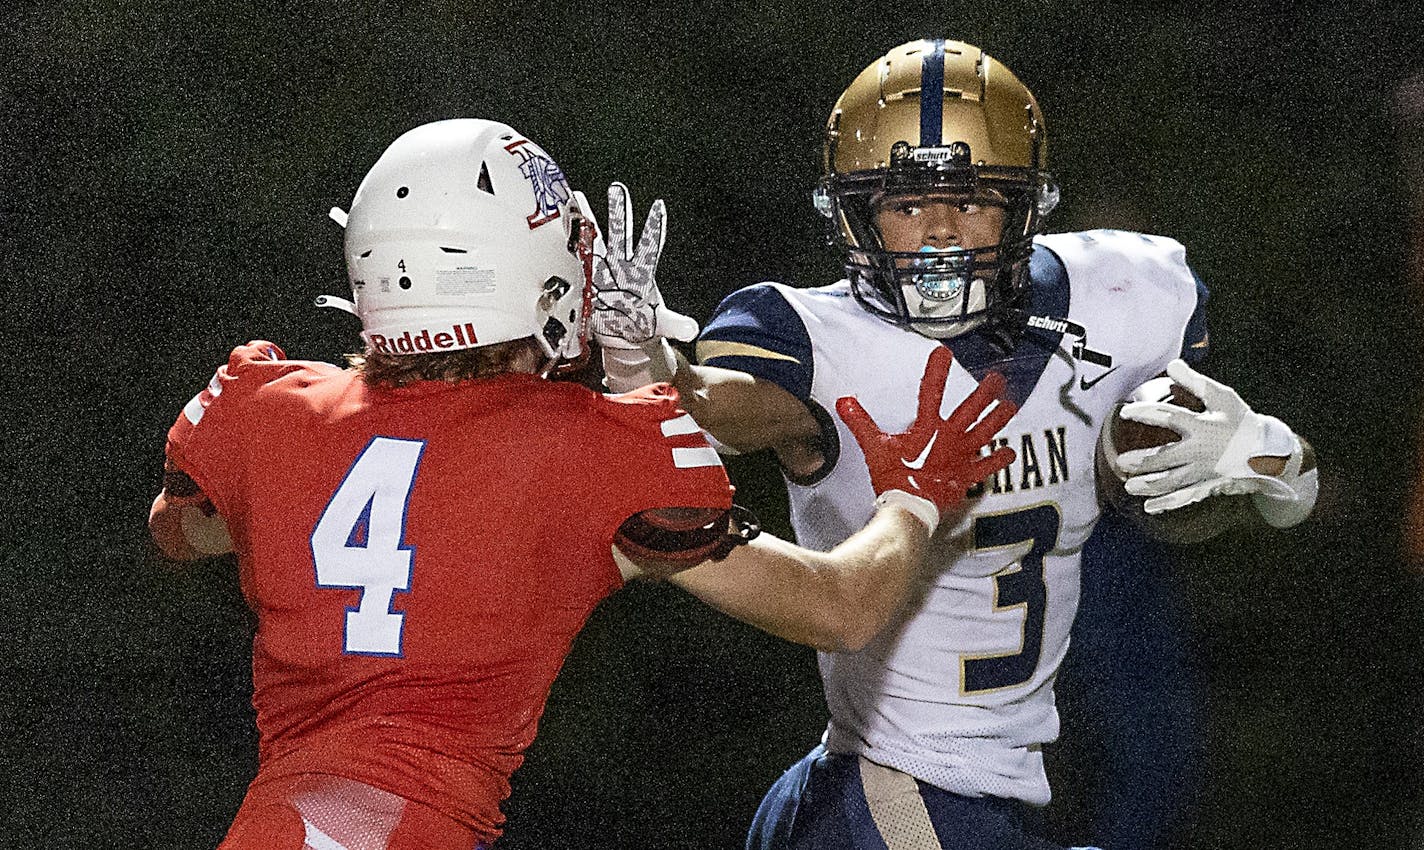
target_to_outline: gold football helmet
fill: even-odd
[[[846,250],[845,268],[855,297],[868,312],[934,337],[952,337],[984,325],[1008,323],[1025,285],[1032,240],[1059,197],[1047,167],[1046,136],[1042,114],[1032,94],[1004,65],[968,43],[929,38],[900,45],[864,69],[837,100],[826,128],[823,178],[815,194],[816,207],[830,222],[831,241]],[[929,195],[967,203],[996,205],[1005,209],[1004,226],[998,245],[935,252],[886,250],[873,212],[880,199],[899,194]]]

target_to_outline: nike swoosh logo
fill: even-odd
[[[902,460],[902,462],[908,469],[917,470],[923,468],[932,449],[937,439],[939,432],[935,431],[920,454],[913,460]]]
[[[1081,391],[1087,391],[1098,384],[1102,380],[1116,371],[1118,367],[1113,367],[1091,381],[1086,380],[1080,376],[1079,384]]]

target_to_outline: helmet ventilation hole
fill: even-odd
[[[396,196],[399,198],[404,198],[408,196],[409,192],[409,188],[406,186],[402,186],[397,189]]]
[[[407,290],[411,288],[412,283],[409,277],[403,276],[399,279],[398,284],[402,290]]]
[[[465,249],[445,246],[441,246],[440,250],[445,253],[450,254],[464,254],[469,252]]]
[[[495,195],[486,163],[481,163],[480,171],[477,182],[477,188],[482,191],[492,195]]]

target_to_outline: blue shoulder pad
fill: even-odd
[[[701,333],[696,346],[697,357],[700,364],[740,371],[777,384],[803,401],[809,401],[813,374],[812,345],[803,321],[783,295],[771,284],[757,284],[734,292],[722,301]]]
[[[1007,380],[1006,396],[1016,404],[1022,405],[1033,391],[1061,341],[1062,333],[1042,328],[1029,327],[1012,350],[1005,350],[1000,336],[989,330],[981,329],[944,341],[952,351],[956,360],[979,381],[990,371],[999,371]],[[1035,315],[1067,316],[1070,299],[1070,282],[1062,260],[1047,247],[1036,245],[1030,257],[1026,310]]]

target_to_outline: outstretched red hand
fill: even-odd
[[[873,487],[878,497],[895,490],[928,502],[937,511],[936,519],[965,500],[968,487],[1006,468],[1017,455],[1006,446],[981,456],[981,451],[1016,413],[1017,407],[1003,397],[1006,384],[1002,375],[992,372],[944,419],[939,413],[953,357],[949,350],[941,345],[930,356],[920,384],[917,415],[907,431],[897,434],[884,433],[854,397],[846,396],[837,400],[836,408],[865,455]],[[922,516],[933,531],[935,523]]]

